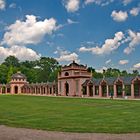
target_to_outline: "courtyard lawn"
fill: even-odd
[[[95,132],[116,133],[121,133],[140,132],[140,101],[128,100],[114,100],[96,99],[74,98],[53,97],[35,96],[13,95],[0,95],[0,125],[7,125],[17,127],[23,127],[28,128],[41,129],[55,131],[83,132]]]

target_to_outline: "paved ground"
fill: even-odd
[[[110,134],[92,133],[73,133],[57,132],[53,132],[38,130],[29,129],[21,128],[15,128],[9,127],[2,125],[0,125],[0,140],[140,140],[140,133],[134,134]]]

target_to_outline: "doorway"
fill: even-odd
[[[65,85],[65,89],[66,95],[67,97],[69,93],[69,85],[66,81]]]
[[[15,94],[18,94],[18,86],[15,86],[14,88]]]

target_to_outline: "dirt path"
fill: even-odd
[[[110,134],[92,133],[73,133],[57,132],[53,132],[38,130],[29,129],[21,128],[15,128],[9,127],[2,125],[0,127],[0,140],[140,140],[140,133],[134,134]]]

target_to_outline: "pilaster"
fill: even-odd
[[[131,83],[131,98],[134,98],[134,85],[135,84]]]
[[[114,97],[116,98],[117,97],[117,93],[116,84],[114,84],[113,88],[114,86]]]

